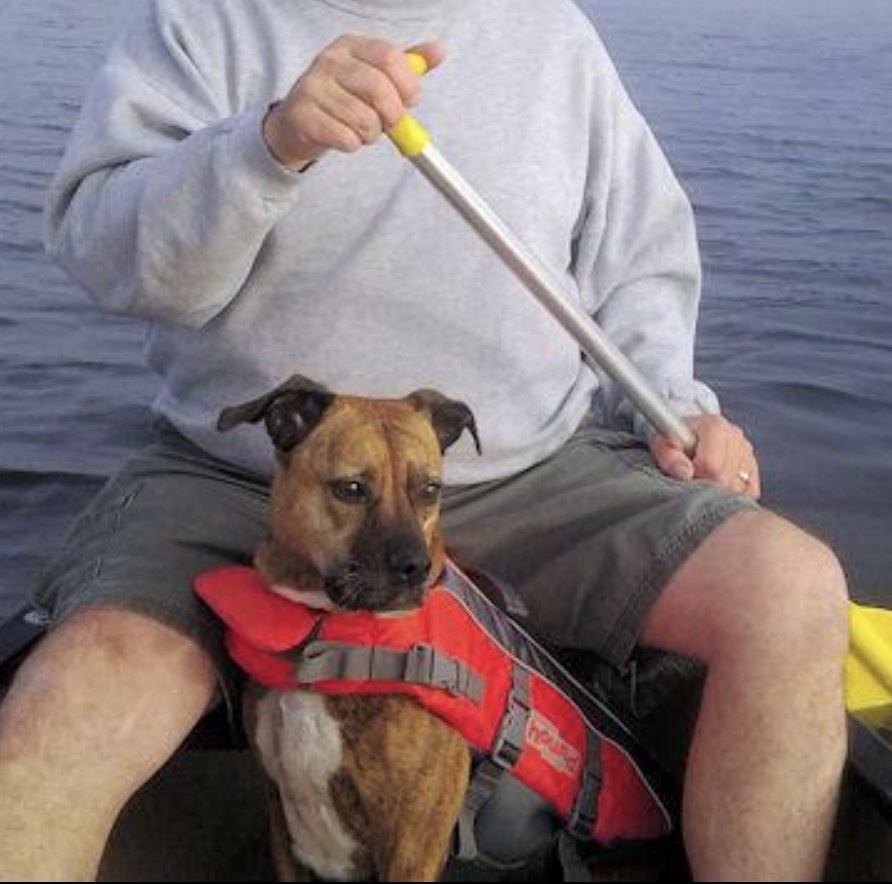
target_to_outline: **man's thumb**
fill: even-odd
[[[688,481],[693,478],[694,472],[694,467],[690,460],[682,453],[677,453],[681,456],[673,456],[668,459],[668,463],[661,464],[661,468],[665,474],[679,481]]]
[[[658,466],[664,474],[679,481],[688,481],[694,477],[694,465],[684,452],[675,447],[662,437],[655,437],[652,444],[652,450]]]

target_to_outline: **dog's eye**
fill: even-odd
[[[333,480],[330,484],[333,495],[339,500],[346,503],[363,503],[368,499],[369,491],[367,484],[362,479],[351,478],[347,479],[339,479]]]
[[[421,502],[427,505],[433,505],[439,500],[441,492],[442,486],[441,482],[437,480],[429,480],[422,485],[420,490],[419,497]]]

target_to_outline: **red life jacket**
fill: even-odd
[[[201,574],[196,581],[196,591],[226,624],[228,652],[253,680],[277,690],[307,689],[330,694],[359,693],[396,693],[409,695],[457,729],[488,764],[490,781],[493,771],[507,771],[547,801],[575,836],[608,845],[616,840],[657,838],[671,831],[670,813],[629,752],[633,739],[616,717],[513,620],[498,608],[465,574],[450,564],[421,607],[406,612],[320,611],[273,592],[254,569],[230,566]]]

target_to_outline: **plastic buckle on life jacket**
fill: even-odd
[[[586,755],[582,778],[582,782],[567,823],[567,828],[570,833],[583,840],[589,839],[595,826],[602,781],[602,775],[599,748],[590,730],[587,737]]]
[[[414,644],[405,654],[405,666],[402,677],[406,682],[423,684],[442,689],[454,696],[465,696],[478,705],[482,702],[485,687],[483,678],[468,667],[429,644]]]
[[[431,645],[422,643],[415,644],[405,651],[373,645],[357,645],[334,641],[315,640],[308,642],[301,647],[294,674],[300,684],[308,685],[324,681],[390,682],[394,681],[427,686],[443,690],[453,696],[467,698],[479,707],[485,694],[485,678],[460,661]]]
[[[527,670],[515,664],[512,669],[512,683],[507,699],[507,705],[489,752],[475,765],[455,831],[454,856],[459,860],[472,861],[478,857],[476,834],[476,818],[479,811],[495,790],[501,779],[517,762],[521,756],[526,742],[526,731],[531,712],[530,676]]]
[[[526,730],[531,713],[530,680],[529,673],[522,667],[515,665],[512,671],[512,683],[507,702],[507,707],[490,751],[489,757],[504,769],[509,769],[515,765],[522,754],[526,739]]]

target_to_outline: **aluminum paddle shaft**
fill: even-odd
[[[433,145],[429,133],[412,115],[406,115],[386,133],[401,153],[416,166],[490,246],[513,273],[575,340],[590,363],[606,372],[620,387],[629,399],[660,433],[675,441],[690,455],[696,448],[696,435],[672,410],[667,401],[654,390],[640,371],[604,333],[595,321],[563,293],[563,283],[509,228]],[[409,60],[417,73],[424,73],[427,64],[420,55],[409,53]]]

